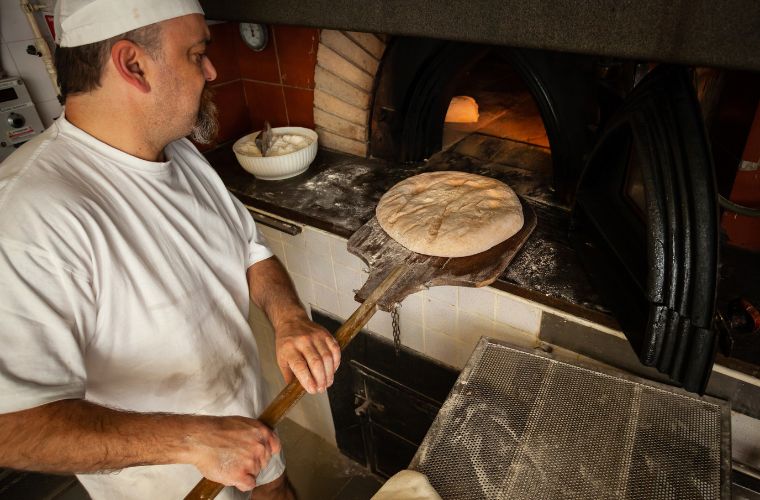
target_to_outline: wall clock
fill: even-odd
[[[261,51],[265,49],[268,43],[269,37],[267,25],[255,23],[240,23],[239,26],[240,34],[243,40],[248,47],[255,51]]]

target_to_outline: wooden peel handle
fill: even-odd
[[[406,269],[406,265],[401,265],[392,270],[390,274],[377,286],[367,298],[338,330],[335,336],[342,351],[376,312],[376,303],[398,279]],[[304,394],[305,390],[295,377],[274,399],[261,414],[258,419],[270,428],[274,428],[281,420],[290,408],[294,406]],[[204,478],[186,495],[185,500],[205,500],[215,498],[225,486],[221,484]]]

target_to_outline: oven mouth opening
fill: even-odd
[[[451,149],[475,136],[487,147],[475,157],[486,162],[499,164],[498,150],[512,149],[507,166],[540,172],[545,170],[547,187],[555,192],[557,201],[567,207],[571,203],[585,152],[590,148],[595,124],[599,116],[593,96],[593,65],[588,57],[532,50],[407,37],[396,37],[389,42],[376,78],[370,123],[369,152],[374,157],[403,162],[425,161],[437,153]],[[541,152],[544,160],[534,164],[536,152]],[[518,155],[521,148],[527,153]]]
[[[469,135],[476,134],[529,145],[545,149],[550,154],[551,149],[540,111],[529,89],[509,63],[490,51],[470,69],[460,74],[455,83],[454,95],[449,103],[443,125],[442,150],[446,150]]]

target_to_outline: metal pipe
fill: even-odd
[[[760,208],[749,207],[737,204],[729,200],[721,195],[718,195],[718,201],[721,207],[728,211],[741,215],[752,217],[760,217]]]
[[[30,27],[35,37],[35,45],[45,65],[46,70],[57,95],[60,95],[60,90],[57,79],[57,73],[54,64],[53,56],[46,41],[42,35],[38,25],[34,13],[40,9],[28,0],[20,0],[20,7],[25,14]]]

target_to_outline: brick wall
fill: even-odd
[[[248,48],[240,37],[238,23],[221,23],[209,26],[213,40],[207,52],[217,70],[218,76],[211,86],[215,93],[215,101],[219,108],[220,132],[216,144],[236,139],[245,134],[261,128],[267,119],[272,126],[298,126],[314,128],[313,108],[314,92],[314,68],[316,63],[319,29],[284,26],[269,26],[269,45],[259,53]]]
[[[370,110],[375,77],[386,46],[385,37],[367,33],[322,30],[317,57],[317,66],[315,71],[314,118],[321,145],[329,148],[363,157],[367,157]]]
[[[269,26],[270,42],[264,51],[256,52],[246,47],[238,33],[238,23],[221,23],[210,26],[213,42],[209,47],[209,56],[217,69],[218,77],[212,85],[219,108],[221,129],[216,144],[235,139],[251,131],[260,129],[266,119],[274,126],[301,126],[316,129],[320,137],[320,144],[328,148],[364,157],[368,151],[368,128],[374,80],[386,46],[385,36],[366,33],[316,29],[286,26]]]

